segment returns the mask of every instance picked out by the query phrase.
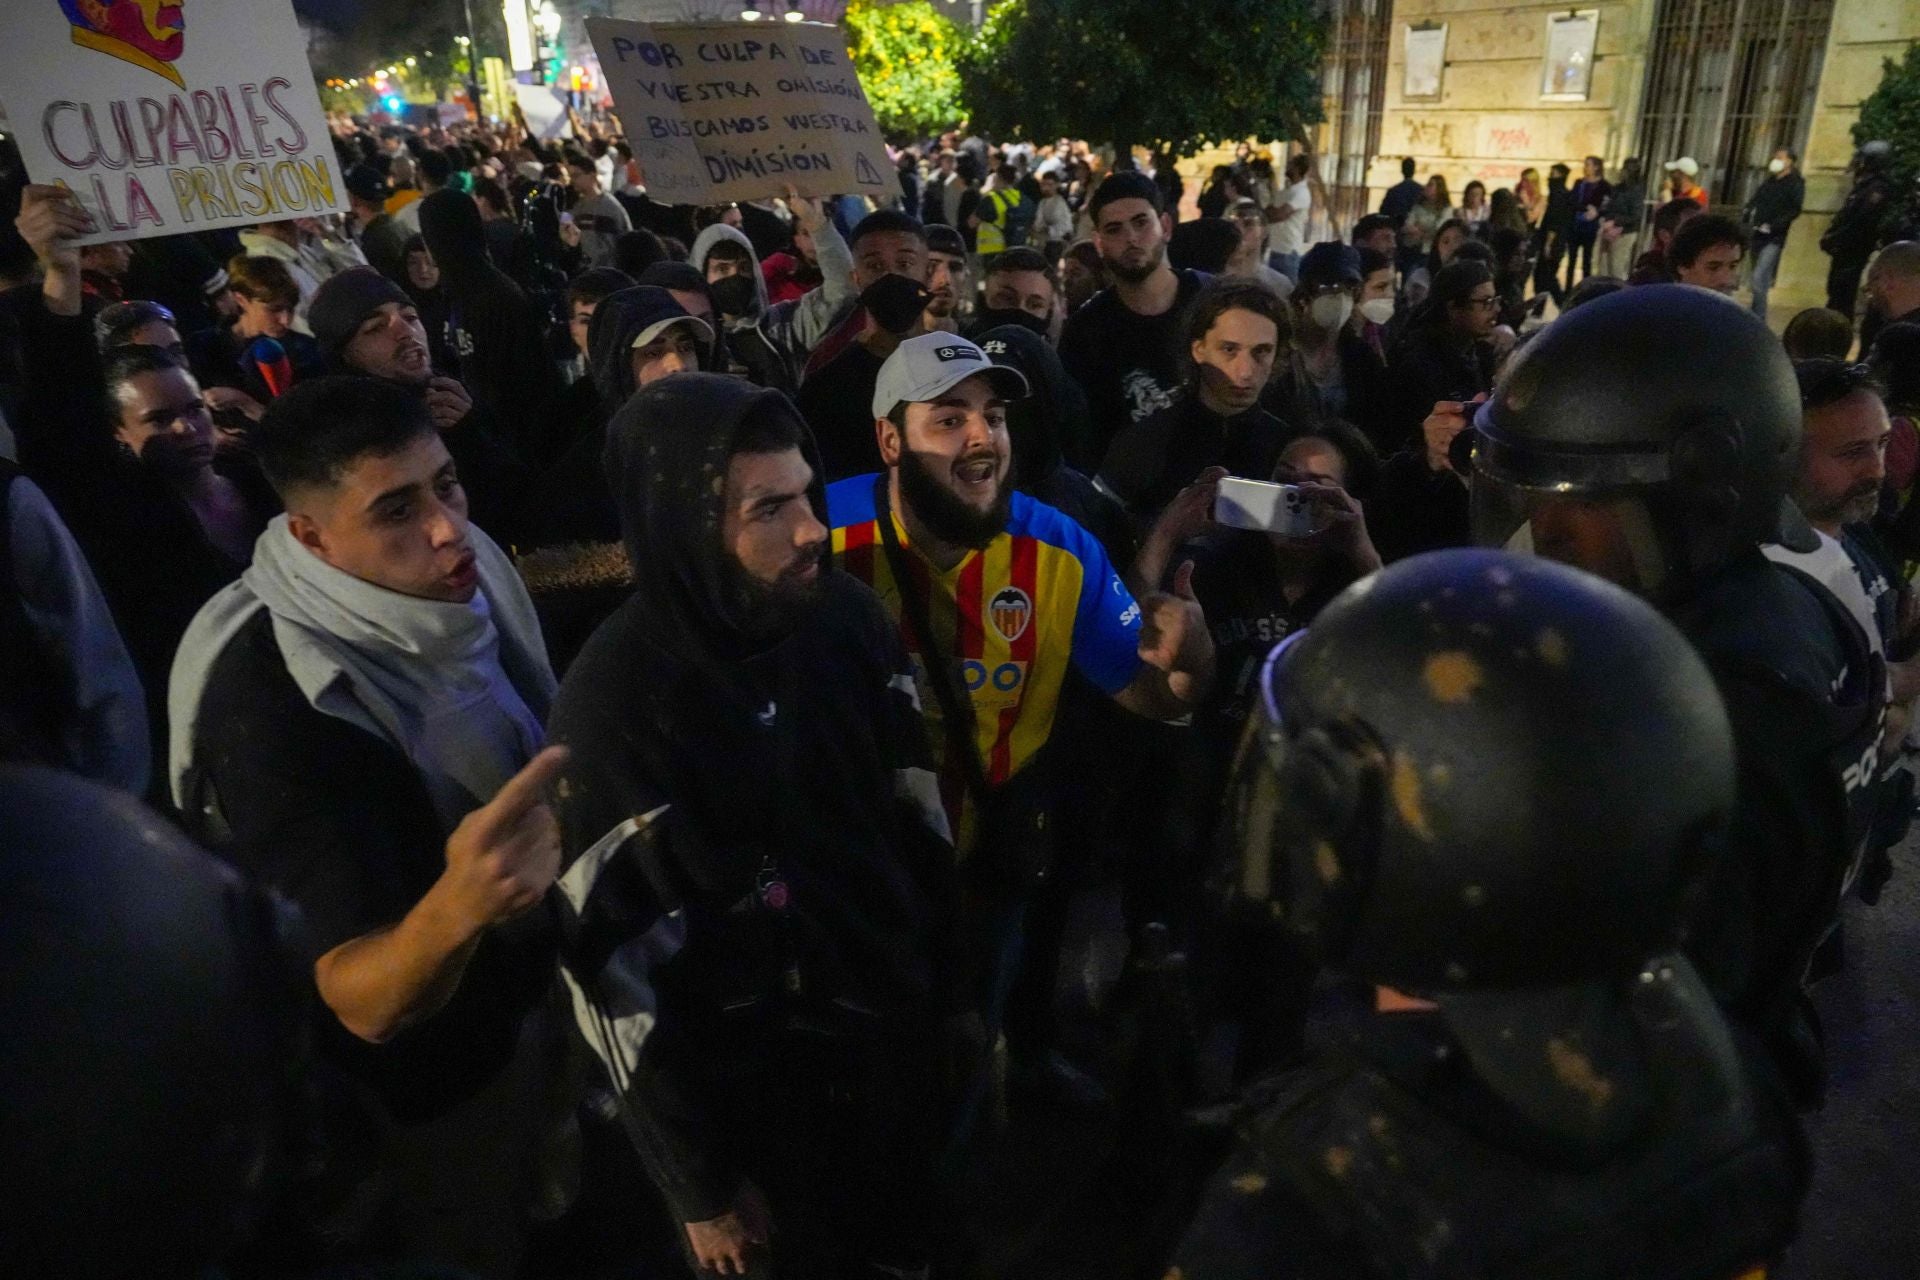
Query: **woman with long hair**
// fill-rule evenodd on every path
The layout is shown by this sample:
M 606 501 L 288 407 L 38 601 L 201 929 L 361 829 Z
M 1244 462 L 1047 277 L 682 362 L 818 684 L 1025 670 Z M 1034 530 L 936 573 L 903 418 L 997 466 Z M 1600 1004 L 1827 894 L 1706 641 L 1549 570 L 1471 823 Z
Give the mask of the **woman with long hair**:
M 1523 170 L 1514 188 L 1515 198 L 1526 219 L 1529 229 L 1537 225 L 1545 209 L 1546 197 L 1537 169 L 1530 167 Z
M 1401 244 L 1404 249 L 1411 250 L 1417 247 L 1424 255 L 1429 251 L 1436 233 L 1440 226 L 1453 218 L 1447 184 L 1443 176 L 1434 173 L 1428 179 L 1423 197 L 1408 213 L 1401 229 Z
M 1434 232 L 1425 262 L 1409 273 L 1404 288 L 1403 305 L 1410 309 L 1417 307 L 1426 299 L 1434 279 L 1444 267 L 1453 261 L 1460 248 L 1470 237 L 1467 223 L 1456 216 L 1444 222 Z
M 1491 216 L 1485 185 L 1479 180 L 1470 180 L 1463 190 L 1462 200 L 1456 212 L 1458 219 L 1464 223 L 1470 236 L 1477 238 L 1483 238 Z

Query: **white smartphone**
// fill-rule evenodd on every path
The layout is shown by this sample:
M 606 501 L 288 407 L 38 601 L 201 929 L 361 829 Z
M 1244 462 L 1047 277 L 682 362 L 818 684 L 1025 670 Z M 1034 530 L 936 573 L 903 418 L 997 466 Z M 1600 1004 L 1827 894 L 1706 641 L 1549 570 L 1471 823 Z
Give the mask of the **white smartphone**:
M 1214 511 L 1215 522 L 1234 528 L 1271 533 L 1293 538 L 1304 538 L 1322 530 L 1327 524 L 1322 511 L 1298 486 L 1228 477 L 1219 482 Z

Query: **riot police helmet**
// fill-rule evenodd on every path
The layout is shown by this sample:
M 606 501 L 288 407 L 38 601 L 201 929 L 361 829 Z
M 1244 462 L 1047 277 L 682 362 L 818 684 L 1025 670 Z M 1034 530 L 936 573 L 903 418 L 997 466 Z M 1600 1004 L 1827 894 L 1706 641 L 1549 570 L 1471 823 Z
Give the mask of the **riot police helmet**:
M 1651 285 L 1617 292 L 1561 316 L 1530 342 L 1473 422 L 1471 469 L 1474 538 L 1478 544 L 1528 551 L 1581 566 L 1662 604 L 1686 598 L 1731 562 L 1768 541 L 1811 551 L 1815 539 L 1788 497 L 1797 462 L 1802 420 L 1792 364 L 1764 322 L 1718 293 L 1686 285 Z
M 1465 548 L 1412 557 L 1357 583 L 1268 657 L 1229 793 L 1239 900 L 1265 910 L 1316 959 L 1333 970 L 1414 993 L 1538 988 L 1618 978 L 1676 945 L 1683 907 L 1734 804 L 1734 751 L 1729 723 L 1712 679 L 1686 638 L 1646 602 L 1592 575 L 1536 557 Z
M 291 1174 L 301 1111 L 311 981 L 290 940 L 292 910 L 249 884 L 131 797 L 52 769 L 0 767 L 0 937 L 7 939 L 7 980 L 0 984 L 0 1154 L 0 1274 L 17 1276 L 200 1277 L 248 1240 Z

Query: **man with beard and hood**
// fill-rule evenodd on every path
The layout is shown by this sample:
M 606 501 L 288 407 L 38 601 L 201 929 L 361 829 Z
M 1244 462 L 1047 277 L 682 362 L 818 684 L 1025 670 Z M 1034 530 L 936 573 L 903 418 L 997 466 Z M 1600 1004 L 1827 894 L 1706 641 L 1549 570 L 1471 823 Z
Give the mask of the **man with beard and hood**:
M 439 270 L 448 305 L 447 342 L 460 359 L 460 378 L 480 407 L 489 410 L 524 463 L 535 468 L 548 465 L 567 444 L 552 427 L 564 387 L 549 344 L 550 326 L 540 308 L 489 259 L 481 212 L 471 197 L 452 190 L 434 193 L 420 202 L 421 232 Z
M 1089 202 L 1096 242 L 1112 283 L 1073 314 L 1062 332 L 1060 347 L 1063 364 L 1087 392 L 1094 428 L 1088 456 L 1072 460 L 1088 467 L 1098 464 L 1116 434 L 1172 403 L 1182 380 L 1178 337 L 1183 313 L 1206 280 L 1198 271 L 1173 269 L 1166 263 L 1166 246 L 1173 227 L 1156 183 L 1138 172 L 1121 172 L 1104 179 Z
M 910 668 L 894 624 L 870 590 L 826 562 L 826 507 L 806 426 L 783 395 L 723 376 L 695 372 L 646 385 L 613 418 L 605 459 L 637 588 L 592 638 L 569 672 L 555 705 L 551 733 L 573 753 L 558 803 L 568 862 L 560 880 L 566 969 L 582 1034 L 605 1063 L 639 1154 L 685 1233 L 696 1270 L 840 1279 L 927 1274 L 942 1031 L 978 1047 L 977 1021 L 963 1015 L 966 983 L 958 968 L 954 866 Z
M 786 392 L 793 390 L 791 372 L 780 354 L 758 327 L 768 308 L 767 289 L 758 258 L 746 234 L 724 223 L 714 223 L 703 230 L 696 239 L 688 259 L 704 280 L 723 339 L 716 352 L 715 370 L 746 377 L 757 384 Z
M 523 519 L 525 544 L 534 547 L 618 542 L 621 517 L 602 462 L 607 442 L 607 423 L 638 389 L 665 376 L 702 369 L 714 333 L 704 320 L 690 315 L 666 288 L 638 284 L 609 294 L 594 307 L 588 330 L 588 366 L 600 411 L 589 426 L 576 434 L 562 454 L 528 492 Z
M 933 270 L 926 231 L 909 215 L 886 209 L 865 217 L 852 233 L 854 283 L 859 290 L 861 312 L 852 318 L 859 332 L 824 364 L 811 364 L 795 400 L 821 451 L 827 483 L 877 470 L 881 465 L 868 406 L 882 365 L 906 337 L 927 333 L 928 315 L 937 300 L 927 282 Z
M 930 334 L 904 340 L 883 366 L 870 404 L 884 472 L 841 480 L 828 489 L 835 556 L 850 574 L 875 586 L 912 654 L 941 759 L 941 798 L 958 836 L 970 905 L 968 925 L 990 1029 L 998 1023 L 1019 965 L 1023 918 L 1035 892 L 1051 873 L 1055 789 L 1043 750 L 1053 730 L 1063 681 L 1071 667 L 1129 712 L 1164 721 L 1187 715 L 1211 683 L 1213 647 L 1190 587 L 1191 565 L 1176 574 L 1176 593 L 1136 601 L 1098 542 L 1078 523 L 1014 489 L 1006 405 L 1028 395 L 1027 378 L 954 335 Z
M 182 642 L 168 689 L 171 793 L 189 830 L 258 881 L 288 897 L 304 915 L 322 1058 L 354 1081 L 362 1166 L 349 1170 L 366 1215 L 328 1261 L 427 1260 L 492 1278 L 516 1275 L 552 1135 L 542 1121 L 570 1111 L 571 1099 L 556 1098 L 558 1029 L 545 1013 L 556 953 L 549 914 L 537 909 L 559 868 L 559 832 L 539 796 L 566 756 L 543 747 L 542 721 L 556 689 L 533 608 L 510 560 L 470 521 L 455 466 L 419 397 L 380 379 L 336 375 L 299 384 L 269 406 L 251 440 L 287 510 L 261 536 L 247 572 L 203 606 Z

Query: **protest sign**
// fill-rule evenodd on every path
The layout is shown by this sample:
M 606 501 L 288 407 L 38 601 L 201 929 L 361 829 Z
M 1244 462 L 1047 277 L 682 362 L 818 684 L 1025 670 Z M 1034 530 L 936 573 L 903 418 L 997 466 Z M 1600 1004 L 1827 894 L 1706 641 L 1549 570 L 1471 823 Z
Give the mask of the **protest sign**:
M 790 185 L 805 197 L 845 194 L 898 195 L 899 189 L 868 99 L 849 60 L 843 33 L 836 27 L 815 23 L 663 25 L 591 17 L 586 24 L 622 125 L 640 163 L 650 198 L 668 203 L 711 204 L 781 195 Z
M 551 141 L 568 134 L 570 125 L 566 104 L 555 90 L 549 87 L 515 82 L 512 86 L 516 102 L 522 112 L 528 132 L 539 141 Z
M 344 211 L 345 187 L 289 0 L 9 0 L 0 50 L 0 88 L 32 181 L 71 188 L 95 227 L 80 244 L 165 235 Z

